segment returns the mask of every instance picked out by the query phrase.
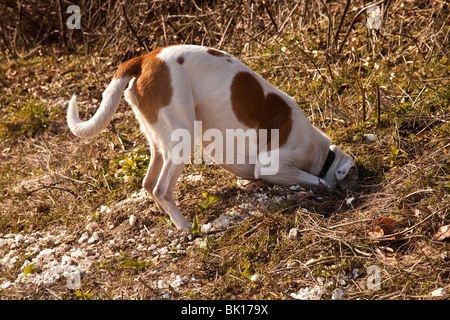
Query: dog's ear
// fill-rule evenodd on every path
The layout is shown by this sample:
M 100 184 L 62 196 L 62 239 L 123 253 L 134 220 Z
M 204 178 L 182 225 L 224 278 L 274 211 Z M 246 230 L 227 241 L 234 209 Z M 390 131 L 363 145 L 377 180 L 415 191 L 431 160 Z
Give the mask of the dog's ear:
M 351 161 L 346 161 L 343 165 L 336 169 L 335 174 L 338 181 L 342 181 L 343 180 L 347 177 L 357 176 L 358 174 L 358 170 L 355 164 Z

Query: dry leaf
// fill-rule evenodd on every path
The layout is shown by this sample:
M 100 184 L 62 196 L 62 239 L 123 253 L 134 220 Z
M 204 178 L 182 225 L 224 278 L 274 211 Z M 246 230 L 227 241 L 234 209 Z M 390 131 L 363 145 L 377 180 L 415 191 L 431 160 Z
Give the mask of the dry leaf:
M 396 228 L 397 224 L 396 220 L 386 217 L 379 217 L 372 221 L 372 229 L 373 231 L 378 230 L 377 226 L 378 227 L 383 230 L 383 235 L 387 235 L 392 233 L 392 231 Z
M 390 237 L 385 237 L 392 234 L 397 225 L 397 221 L 393 219 L 386 217 L 380 217 L 373 220 L 371 224 L 371 230 L 367 234 L 373 239 L 383 238 L 382 241 L 396 241 L 404 239 L 406 237 L 402 234 L 397 234 Z
M 439 228 L 438 232 L 435 233 L 433 237 L 437 240 L 440 241 L 444 240 L 445 239 L 450 238 L 450 225 L 446 225 Z

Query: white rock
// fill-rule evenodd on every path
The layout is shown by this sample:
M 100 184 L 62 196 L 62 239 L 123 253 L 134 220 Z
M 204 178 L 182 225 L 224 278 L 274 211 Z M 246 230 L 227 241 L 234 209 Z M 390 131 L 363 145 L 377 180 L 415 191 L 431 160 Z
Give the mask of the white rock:
M 157 285 L 159 289 L 162 289 L 166 287 L 167 286 L 165 281 L 161 279 L 159 281 L 158 279 Z
M 173 298 L 173 296 L 171 294 L 167 293 L 163 295 L 162 298 L 162 299 L 167 300 L 172 300 Z
M 376 136 L 373 134 L 364 134 L 364 136 L 366 140 L 367 141 L 372 142 L 376 140 Z
M 15 236 L 15 240 L 16 244 L 20 244 L 23 240 L 24 239 L 23 235 L 19 235 L 21 234 Z
M 92 231 L 99 227 L 97 223 L 98 222 L 94 222 L 90 223 L 85 227 L 87 231 L 93 232 Z
M 9 281 L 7 281 L 3 282 L 0 286 L 0 288 L 4 290 L 10 288 L 13 284 L 13 283 Z
M 212 224 L 210 223 L 206 223 L 208 224 L 203 224 L 201 227 L 201 231 L 202 233 L 206 233 L 210 231 L 212 228 Z
M 195 175 L 191 174 L 186 176 L 185 175 L 184 179 L 189 182 L 197 182 L 202 180 L 203 179 L 202 175 L 198 174 Z
M 293 228 L 289 231 L 288 238 L 292 240 L 297 239 L 298 235 L 298 230 L 295 228 Z
M 62 265 L 56 265 L 52 267 L 49 271 L 59 275 L 60 274 L 61 274 L 65 271 L 66 267 Z
M 76 258 L 85 258 L 87 256 L 87 252 L 84 251 L 79 248 L 77 250 L 71 253 L 71 257 Z
M 129 222 L 130 226 L 134 226 L 135 222 L 136 222 L 136 218 L 135 215 L 132 214 L 129 219 Z
M 258 280 L 259 278 L 259 274 L 255 273 L 250 279 L 250 281 L 254 282 Z
M 311 289 L 309 287 L 301 288 L 298 293 L 298 294 L 292 293 L 289 295 L 293 298 L 299 300 L 316 300 L 320 299 L 324 291 L 322 287 L 318 286 L 315 286 L 315 287 Z
M 102 205 L 100 208 L 100 213 L 110 213 L 112 212 L 110 208 L 108 206 Z
M 89 239 L 89 237 L 88 233 L 85 233 L 79 238 L 78 243 L 82 244 L 80 243 L 82 243 Z
M 435 290 L 430 294 L 433 296 L 438 297 L 442 296 L 446 294 L 446 290 L 444 288 L 440 288 Z
M 172 287 L 178 287 L 184 284 L 184 282 L 180 275 L 176 275 L 175 279 L 171 284 Z
M 99 240 L 100 237 L 99 236 L 98 232 L 95 231 L 92 235 L 90 239 L 88 241 L 89 244 L 93 243 Z
M 345 296 L 345 291 L 341 288 L 337 288 L 333 291 L 331 299 L 334 300 L 338 300 Z
M 63 256 L 61 262 L 63 266 L 67 266 L 71 264 L 72 262 L 72 258 L 69 256 L 65 256 L 67 255 Z
M 158 253 L 161 255 L 166 255 L 168 253 L 169 249 L 167 247 L 163 247 L 159 249 L 158 248 Z
M 22 272 L 20 273 L 19 273 L 17 277 L 16 282 L 21 282 L 24 277 L 26 277 L 24 273 Z
M 221 229 L 228 228 L 230 225 L 230 220 L 231 220 L 229 216 L 224 214 L 217 219 L 213 222 L 213 227 L 216 229 Z
M 349 197 L 351 198 L 346 199 L 346 204 L 349 205 L 356 199 L 353 197 Z
M 48 248 L 50 249 L 45 249 L 40 252 L 38 256 L 38 258 L 44 258 L 48 257 L 53 254 L 53 249 L 52 249 Z

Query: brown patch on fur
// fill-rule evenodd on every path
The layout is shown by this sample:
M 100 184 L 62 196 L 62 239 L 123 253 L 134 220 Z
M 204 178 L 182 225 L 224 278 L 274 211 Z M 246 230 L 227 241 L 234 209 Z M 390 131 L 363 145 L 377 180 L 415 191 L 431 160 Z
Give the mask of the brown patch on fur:
M 185 60 L 184 57 L 180 56 L 181 57 L 178 57 L 176 61 L 181 65 L 183 64 Z
M 131 59 L 121 65 L 114 76 L 114 78 L 119 78 L 125 76 L 136 77 L 136 88 L 134 92 L 139 102 L 138 109 L 150 124 L 157 122 L 158 118 L 158 113 L 160 109 L 169 105 L 172 98 L 173 91 L 169 68 L 165 62 L 156 56 L 165 48 L 159 48 L 145 55 Z
M 211 54 L 211 55 L 220 57 L 221 56 L 225 56 L 225 54 L 224 53 L 220 51 L 215 49 L 209 48 L 207 51 L 207 53 Z
M 292 126 L 291 109 L 281 96 L 275 93 L 269 93 L 265 96 L 262 86 L 256 78 L 249 72 L 239 72 L 234 76 L 231 86 L 231 101 L 233 111 L 240 122 L 251 128 L 262 129 L 267 129 L 269 142 L 270 144 L 270 129 L 279 129 L 279 146 L 282 147 L 287 141 Z
M 140 56 L 131 59 L 123 63 L 118 69 L 115 74 L 113 78 L 116 79 L 120 78 L 124 76 L 137 77 L 141 74 L 141 70 L 142 60 L 143 60 L 145 56 Z

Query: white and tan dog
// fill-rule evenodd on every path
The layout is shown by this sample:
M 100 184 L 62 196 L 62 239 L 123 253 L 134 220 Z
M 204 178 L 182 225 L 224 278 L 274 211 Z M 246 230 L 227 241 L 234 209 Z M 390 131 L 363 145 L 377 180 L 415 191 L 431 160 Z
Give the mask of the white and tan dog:
M 259 138 L 256 143 L 267 147 L 258 149 L 256 162 L 228 161 L 219 164 L 241 178 L 261 180 L 274 184 L 289 185 L 300 184 L 348 187 L 357 185 L 358 171 L 351 157 L 343 152 L 339 147 L 331 144 L 330 138 L 312 126 L 294 100 L 274 87 L 231 55 L 214 49 L 190 45 L 177 45 L 157 49 L 145 55 L 134 58 L 121 65 L 103 94 L 103 99 L 99 108 L 89 121 L 80 121 L 75 94 L 70 101 L 67 116 L 68 126 L 76 136 L 86 138 L 94 136 L 106 128 L 113 116 L 126 85 L 125 98 L 132 107 L 143 131 L 150 143 L 151 159 L 148 171 L 143 181 L 143 186 L 161 208 L 170 216 L 178 229 L 189 229 L 191 225 L 180 212 L 174 200 L 174 188 L 186 163 L 173 160 L 173 149 L 180 143 L 172 138 L 173 132 L 181 129 L 191 133 L 194 142 L 194 123 L 201 121 L 203 133 L 212 130 L 225 135 L 231 130 L 271 130 L 265 143 Z M 260 160 L 274 155 L 277 160 L 276 172 L 265 173 L 269 162 Z M 209 153 L 213 159 L 219 155 L 223 156 L 229 149 L 225 149 Z M 236 154 L 245 150 L 235 147 Z M 204 151 L 209 144 L 203 141 Z M 231 157 L 236 161 L 236 155 Z

